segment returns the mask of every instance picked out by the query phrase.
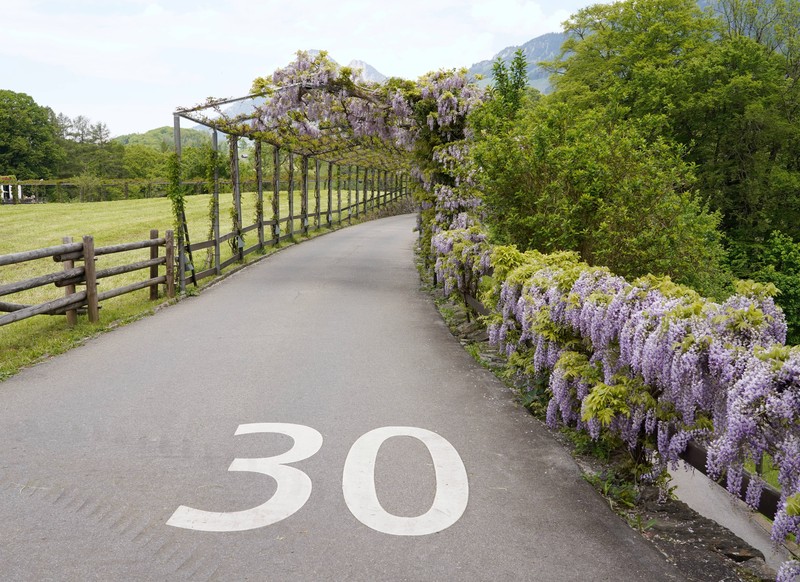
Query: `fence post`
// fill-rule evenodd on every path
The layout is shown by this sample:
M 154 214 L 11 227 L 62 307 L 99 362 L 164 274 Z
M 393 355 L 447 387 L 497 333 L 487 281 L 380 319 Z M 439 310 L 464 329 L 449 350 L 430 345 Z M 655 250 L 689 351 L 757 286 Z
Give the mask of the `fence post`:
M 278 146 L 273 146 L 273 196 L 272 200 L 273 220 L 275 223 L 273 227 L 273 233 L 275 244 L 276 246 L 280 241 L 280 152 Z
M 185 273 L 186 263 L 185 246 L 183 242 L 180 229 L 179 232 L 177 245 L 178 249 L 178 273 L 179 287 L 181 294 L 185 293 L 186 287 L 186 280 Z
M 386 180 L 386 170 L 378 171 L 379 188 L 378 193 L 378 206 L 386 206 L 386 195 L 388 194 L 388 190 Z
M 368 168 L 365 168 L 364 175 L 363 205 L 363 213 L 367 214 L 369 207 L 369 172 L 370 172 Z
M 238 136 L 228 135 L 229 144 L 230 159 L 234 207 L 236 216 L 236 220 L 233 226 L 235 238 L 233 248 L 233 253 L 241 263 L 244 258 L 244 244 L 242 230 L 241 182 L 239 167 L 239 159 Z
M 174 234 L 172 230 L 167 230 L 165 234 L 165 251 L 166 261 L 165 265 L 166 269 L 166 293 L 168 298 L 175 298 L 175 275 L 174 271 L 175 265 L 174 248 Z
M 358 182 L 361 178 L 361 168 L 358 166 L 356 166 L 356 221 L 361 214 L 361 201 L 357 198 L 361 191 L 361 187 L 359 186 Z
M 294 179 L 294 164 L 293 153 L 290 151 L 288 155 L 289 170 L 289 174 L 288 178 L 289 182 L 289 190 L 288 194 L 289 200 L 288 208 L 289 212 L 288 221 L 288 234 L 293 237 L 294 233 L 294 186 L 295 188 Z
M 99 320 L 99 307 L 98 303 L 96 274 L 93 236 L 88 235 L 83 237 L 84 248 L 83 250 L 84 260 L 88 318 L 91 323 L 97 323 Z
M 377 207 L 380 208 L 385 204 L 385 191 L 384 172 L 380 170 L 377 170 Z
M 337 177 L 336 181 L 337 187 L 337 219 L 338 225 L 341 225 L 342 219 L 342 207 L 341 184 L 341 165 L 337 164 L 336 167 L 336 173 Z
M 264 250 L 264 226 L 263 203 L 263 183 L 262 160 L 261 141 L 255 141 L 255 157 L 257 185 L 257 212 L 258 236 L 259 250 Z
M 332 228 L 332 183 L 333 163 L 328 161 L 327 176 L 327 224 L 328 228 Z
M 320 213 L 321 195 L 320 165 L 320 158 L 315 158 L 315 228 L 318 229 L 321 227 Z
M 376 200 L 376 204 L 379 209 L 383 206 L 384 187 L 383 178 L 383 172 L 380 170 L 376 170 L 376 193 L 377 191 Z
M 301 219 L 302 235 L 308 235 L 308 182 L 309 160 L 308 155 L 302 155 L 301 162 Z
M 347 194 L 348 216 L 348 224 L 352 224 L 352 165 L 348 164 L 347 185 Z
M 154 284 L 150 286 L 150 300 L 154 301 L 158 299 L 158 284 Z M 150 249 L 150 259 L 157 259 L 159 255 L 159 251 L 158 246 L 152 246 Z M 158 277 L 158 265 L 152 265 L 150 268 L 150 278 L 154 279 Z M 158 238 L 159 231 L 156 229 L 150 229 L 150 239 L 153 240 Z
M 77 310 L 73 308 L 66 311 L 65 313 L 68 326 L 73 328 L 77 323 Z M 65 286 L 65 296 L 70 296 L 76 292 L 76 286 L 73 284 Z M 62 263 L 65 271 L 74 268 L 74 260 L 67 260 Z M 73 241 L 72 237 L 63 237 L 61 241 L 65 244 L 72 243 Z
M 212 133 L 212 148 L 213 152 L 212 157 L 214 161 L 213 176 L 214 181 L 212 194 L 214 214 L 212 218 L 212 234 L 214 241 L 214 257 L 215 273 L 218 277 L 221 273 L 221 248 L 220 243 L 219 196 L 220 192 L 219 183 L 219 162 L 218 157 L 219 153 L 218 138 L 216 128 Z

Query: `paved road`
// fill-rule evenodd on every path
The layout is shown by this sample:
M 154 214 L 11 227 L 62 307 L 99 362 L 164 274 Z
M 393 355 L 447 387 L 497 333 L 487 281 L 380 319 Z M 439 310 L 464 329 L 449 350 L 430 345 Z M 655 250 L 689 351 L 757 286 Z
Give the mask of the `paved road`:
M 450 335 L 428 297 L 420 291 L 413 261 L 414 217 L 402 216 L 363 224 L 286 249 L 201 294 L 26 371 L 0 385 L 0 577 L 4 580 L 629 580 L 681 580 L 677 571 L 625 526 L 583 480 L 571 459 L 488 372 L 478 367 Z

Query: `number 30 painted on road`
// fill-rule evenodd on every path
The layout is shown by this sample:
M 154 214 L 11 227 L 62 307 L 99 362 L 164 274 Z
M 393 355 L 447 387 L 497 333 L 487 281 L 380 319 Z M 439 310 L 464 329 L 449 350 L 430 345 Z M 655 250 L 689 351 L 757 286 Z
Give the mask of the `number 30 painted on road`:
M 375 530 L 392 535 L 413 536 L 432 534 L 450 527 L 461 517 L 468 503 L 468 481 L 466 471 L 458 452 L 446 439 L 429 430 L 412 427 L 382 427 L 364 434 L 352 446 L 345 461 L 342 483 L 344 499 L 351 513 L 362 523 Z M 286 465 L 307 459 L 319 451 L 323 441 L 322 435 L 313 428 L 301 425 L 282 423 L 255 423 L 240 425 L 235 434 L 272 433 L 289 435 L 294 441 L 292 449 L 275 457 L 248 459 L 235 458 L 228 470 L 260 473 L 273 477 L 277 483 L 277 490 L 268 501 L 251 509 L 233 512 L 211 512 L 180 505 L 169 519 L 167 525 L 187 529 L 219 532 L 242 531 L 268 526 L 287 518 L 300 509 L 310 497 L 312 486 L 310 478 L 300 470 Z M 428 449 L 433 461 L 436 475 L 436 492 L 432 506 L 425 514 L 415 517 L 401 517 L 390 514 L 380 505 L 375 487 L 374 470 L 378 451 L 383 442 L 394 436 L 407 436 L 419 439 Z

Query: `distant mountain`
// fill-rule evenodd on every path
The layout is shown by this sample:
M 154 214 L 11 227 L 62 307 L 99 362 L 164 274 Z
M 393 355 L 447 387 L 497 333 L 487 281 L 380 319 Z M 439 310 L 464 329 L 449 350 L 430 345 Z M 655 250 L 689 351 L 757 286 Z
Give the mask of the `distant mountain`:
M 161 151 L 174 148 L 174 139 L 173 128 L 169 126 L 163 126 L 143 133 L 129 134 L 123 135 L 113 138 L 113 141 L 126 145 L 144 145 Z M 210 139 L 208 133 L 194 129 L 184 128 L 181 131 L 181 143 L 183 147 L 199 147 L 210 143 Z
M 255 108 L 260 106 L 266 101 L 266 97 L 253 97 L 255 98 L 235 102 L 223 110 L 225 115 L 230 118 L 245 114 L 251 113 Z
M 529 85 L 545 93 L 550 91 L 549 73 L 541 69 L 537 64 L 539 62 L 553 60 L 560 54 L 561 47 L 567 36 L 563 33 L 547 33 L 531 40 L 520 46 L 509 46 L 498 53 L 490 60 L 482 61 L 472 65 L 469 69 L 469 73 L 474 76 L 479 75 L 483 77 L 478 83 L 485 86 L 492 83 L 492 65 L 499 58 L 509 65 L 516 51 L 521 48 L 526 58 L 528 65 L 528 75 Z
M 522 48 L 528 64 L 528 77 L 529 85 L 544 93 L 550 92 L 552 88 L 549 83 L 549 73 L 537 66 L 538 62 L 555 60 L 559 56 L 561 47 L 568 36 L 564 33 L 553 32 L 536 37 L 520 46 L 510 46 L 497 53 L 492 59 L 479 62 L 472 65 L 469 69 L 469 73 L 474 76 L 480 75 L 482 79 L 477 82 L 484 87 L 493 83 L 492 65 L 500 57 L 507 65 L 511 62 L 517 49 Z M 718 10 L 719 0 L 697 0 L 698 6 L 703 9 L 709 8 Z
M 359 60 L 352 60 L 348 65 L 348 67 L 358 72 L 357 79 L 368 82 L 383 83 L 388 78 L 366 62 Z
M 384 75 L 372 66 L 364 61 L 358 60 L 351 60 L 347 66 L 355 72 L 360 74 L 355 75 L 358 80 L 369 82 L 383 83 L 388 77 Z M 318 55 L 322 51 L 315 49 L 310 49 L 306 51 L 309 55 L 314 56 Z M 342 66 L 328 54 L 328 59 L 337 66 L 340 67 Z

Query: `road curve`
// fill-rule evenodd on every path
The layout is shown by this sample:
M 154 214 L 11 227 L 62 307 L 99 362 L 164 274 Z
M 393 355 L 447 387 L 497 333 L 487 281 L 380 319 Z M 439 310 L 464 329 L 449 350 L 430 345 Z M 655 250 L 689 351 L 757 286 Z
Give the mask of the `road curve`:
M 679 572 L 622 522 L 582 478 L 574 462 L 538 422 L 516 405 L 505 387 L 473 361 L 449 333 L 427 295 L 420 291 L 413 260 L 414 216 L 406 215 L 362 224 L 293 246 L 158 314 L 103 335 L 70 352 L 21 372 L 0 386 L 0 578 L 10 580 L 581 580 L 637 581 L 683 580 Z

